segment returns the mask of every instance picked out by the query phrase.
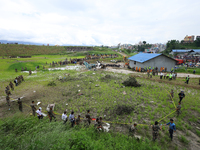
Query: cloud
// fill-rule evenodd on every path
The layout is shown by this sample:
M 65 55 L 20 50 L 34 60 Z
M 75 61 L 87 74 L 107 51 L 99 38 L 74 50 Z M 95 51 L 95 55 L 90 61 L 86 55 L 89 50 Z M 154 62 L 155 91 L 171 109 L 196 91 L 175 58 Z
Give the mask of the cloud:
M 62 44 L 83 45 L 81 44 L 90 45 L 116 45 L 119 43 L 129 43 L 133 44 L 144 40 L 149 43 L 166 42 L 172 39 L 182 40 L 185 35 L 200 35 L 200 30 L 198 26 L 200 22 L 198 15 L 198 6 L 200 5 L 200 1 L 194 0 L 192 2 L 184 0 L 170 0 L 166 1 L 154 0 L 144 0 L 140 1 L 130 0 L 126 0 L 122 1 L 118 0 L 103 0 L 99 1 L 87 0 L 84 1 L 80 0 L 70 1 L 72 0 L 47 0 L 33 0 L 35 1 L 27 0 L 7 0 L 0 2 L 0 13 L 4 15 L 0 16 L 1 23 L 0 24 L 0 39 L 5 40 L 20 40 L 41 43 Z

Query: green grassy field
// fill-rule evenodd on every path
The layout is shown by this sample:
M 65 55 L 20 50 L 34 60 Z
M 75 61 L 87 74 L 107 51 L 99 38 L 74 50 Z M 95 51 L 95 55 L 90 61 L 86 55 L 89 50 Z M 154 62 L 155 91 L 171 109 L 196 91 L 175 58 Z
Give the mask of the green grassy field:
M 93 71 L 83 70 L 85 71 L 67 70 L 63 71 L 59 70 L 55 71 L 50 71 L 41 69 L 36 73 L 30 76 L 26 73 L 19 72 L 15 74 L 14 68 L 25 65 L 28 69 L 33 68 L 38 64 L 43 65 L 47 62 L 56 61 L 67 58 L 69 55 L 61 56 L 55 56 L 43 55 L 25 59 L 1 59 L 0 64 L 1 80 L 0 95 L 5 97 L 4 89 L 8 82 L 20 74 L 24 75 L 25 81 L 11 92 L 11 97 L 15 99 L 23 96 L 23 115 L 18 114 L 18 107 L 16 102 L 12 102 L 12 106 L 10 112 L 5 104 L 4 97 L 1 97 L 2 102 L 0 105 L 0 119 L 1 135 L 7 135 L 7 139 L 3 136 L 0 137 L 0 143 L 4 143 L 9 149 L 45 149 L 44 145 L 48 145 L 46 149 L 63 149 L 65 139 L 73 139 L 72 142 L 67 142 L 66 149 L 73 141 L 75 150 L 79 144 L 83 145 L 84 150 L 86 145 L 92 145 L 87 149 L 128 149 L 132 148 L 139 149 L 190 149 L 192 145 L 198 146 L 200 133 L 199 129 L 200 125 L 196 122 L 200 119 L 199 115 L 200 111 L 200 105 L 199 101 L 200 93 L 196 83 L 198 79 L 190 79 L 191 86 L 184 85 L 184 78 L 179 78 L 175 81 L 170 82 L 166 80 L 160 81 L 158 76 L 153 77 L 153 79 L 147 79 L 145 75 L 140 74 L 135 78 L 142 86 L 137 88 L 131 87 L 123 87 L 122 82 L 129 78 L 129 75 L 107 72 L 105 70 Z M 76 117 L 79 113 L 83 119 L 88 109 L 91 111 L 91 116 L 95 118 L 102 116 L 104 121 L 111 124 L 110 133 L 103 133 L 97 134 L 92 127 L 88 129 L 82 128 L 71 129 L 68 124 L 66 127 L 61 125 L 61 115 L 66 109 L 68 116 L 73 109 Z M 29 115 L 32 112 L 29 106 L 32 100 L 39 101 L 44 112 L 48 104 L 52 103 L 56 104 L 55 110 L 58 122 L 49 124 L 47 117 L 41 122 Z M 163 125 L 163 130 L 159 132 L 159 137 L 156 143 L 152 143 L 152 129 L 148 126 L 158 120 L 160 125 L 168 122 L 171 117 L 178 128 L 172 143 L 168 137 L 168 127 Z M 144 138 L 138 143 L 128 137 L 129 127 L 135 122 L 139 123 L 138 130 L 136 134 Z M 187 94 L 182 104 L 182 112 L 178 118 L 176 113 L 172 113 L 179 101 L 178 94 L 182 90 Z M 168 96 L 172 88 L 175 92 L 175 96 L 173 100 Z M 48 86 L 50 82 L 54 82 L 57 86 Z M 64 130 L 68 133 L 57 134 Z M 17 146 L 18 141 L 23 144 Z M 15 139 L 13 143 L 11 142 L 14 137 Z M 57 79 L 62 76 L 62 80 Z M 21 124 L 23 126 L 17 130 Z M 79 96 L 80 92 L 84 95 Z M 54 136 L 56 140 L 56 143 L 53 139 Z M 14 113 L 18 115 L 13 117 Z M 76 135 L 82 135 L 79 137 Z M 82 143 L 77 142 L 82 141 Z

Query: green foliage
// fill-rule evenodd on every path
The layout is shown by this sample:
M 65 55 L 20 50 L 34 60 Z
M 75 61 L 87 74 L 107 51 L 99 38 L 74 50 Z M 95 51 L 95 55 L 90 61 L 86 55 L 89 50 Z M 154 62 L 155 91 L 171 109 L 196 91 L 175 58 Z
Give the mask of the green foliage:
M 51 86 L 56 86 L 56 85 L 55 81 L 51 81 L 46 85 Z
M 197 135 L 200 137 L 200 131 L 198 130 L 196 130 Z
M 165 51 L 164 51 L 161 53 L 168 54 L 173 50 L 171 49 L 196 49 L 200 48 L 200 39 L 199 39 L 197 40 L 193 43 L 188 43 L 180 42 L 177 40 L 172 40 L 167 42 L 167 46 Z
M 183 143 L 188 144 L 190 142 L 182 135 L 177 138 Z

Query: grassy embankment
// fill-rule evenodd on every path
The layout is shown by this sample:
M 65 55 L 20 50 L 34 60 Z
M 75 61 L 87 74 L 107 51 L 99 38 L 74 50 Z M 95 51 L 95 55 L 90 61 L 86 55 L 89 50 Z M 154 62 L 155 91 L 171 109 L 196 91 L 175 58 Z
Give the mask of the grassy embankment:
M 60 122 L 52 122 L 51 124 L 46 120 L 42 120 L 39 123 L 37 118 L 28 117 L 28 118 L 20 114 L 18 114 L 13 117 L 5 120 L 0 120 L 0 134 L 1 132 L 0 143 L 1 149 L 41 149 L 45 150 L 50 149 L 76 149 L 74 150 L 81 149 L 95 150 L 108 149 L 110 150 L 115 149 L 143 149 L 148 150 L 153 149 L 157 150 L 161 148 L 152 143 L 147 139 L 139 142 L 134 139 L 126 137 L 126 135 L 114 133 L 98 133 L 93 127 L 89 128 L 84 128 L 77 126 L 72 129 L 69 125 L 65 126 Z
M 71 110 L 75 110 L 75 117 L 80 114 L 83 119 L 87 109 L 90 109 L 92 117 L 97 117 L 106 115 L 105 122 L 111 123 L 111 132 L 120 132 L 126 135 L 128 134 L 128 130 L 133 121 L 146 126 L 138 125 L 138 129 L 137 134 L 151 140 L 152 137 L 151 132 L 152 132 L 148 125 L 154 123 L 154 121 L 161 119 L 175 110 L 174 104 L 170 98 L 168 92 L 172 89 L 174 89 L 175 95 L 174 101 L 176 106 L 178 102 L 178 94 L 181 90 L 185 90 L 186 97 L 183 101 L 181 114 L 178 118 L 175 113 L 168 116 L 159 122 L 161 124 L 168 123 L 170 118 L 174 118 L 177 129 L 177 135 L 174 139 L 174 144 L 169 144 L 168 132 L 167 127 L 163 127 L 163 129 L 159 134 L 158 144 L 164 149 L 182 148 L 184 147 L 188 148 L 192 145 L 194 141 L 199 142 L 198 139 L 193 137 L 195 135 L 199 136 L 199 130 L 196 129 L 198 119 L 199 121 L 200 105 L 199 101 L 200 91 L 192 88 L 172 84 L 155 82 L 144 78 L 138 78 L 138 82 L 142 84 L 142 87 L 136 88 L 127 87 L 123 88 L 121 83 L 129 76 L 121 74 L 107 73 L 100 71 L 96 71 L 94 75 L 92 71 L 87 72 L 65 71 L 54 71 L 52 72 L 42 72 L 31 76 L 25 75 L 25 81 L 13 91 L 12 98 L 17 98 L 17 96 L 26 96 L 23 98 L 24 108 L 24 114 L 28 114 L 31 112 L 29 107 L 25 106 L 30 104 L 31 100 L 39 101 L 42 102 L 41 106 L 44 111 L 48 103 L 56 103 L 55 111 L 57 115 L 58 120 L 60 120 L 60 114 L 67 109 L 68 116 Z M 12 103 L 12 110 L 8 112 L 7 106 L 2 105 L 2 112 L 3 116 L 11 116 L 18 111 L 16 103 Z M 53 87 L 46 85 L 53 80 L 57 85 Z M 129 112 L 125 113 L 118 111 L 123 108 L 132 110 Z M 62 82 L 57 79 L 60 76 L 67 78 Z M 46 122 L 43 128 L 52 128 Z M 105 78 L 106 73 L 112 76 L 110 78 Z M 70 77 L 64 75 L 64 73 L 70 73 Z M 79 93 L 83 93 L 85 95 L 78 96 Z M 11 132 L 11 137 L 15 135 Z M 178 78 L 177 83 L 181 82 Z M 125 90 L 126 95 L 122 94 Z M 120 135 L 122 138 L 126 138 L 124 136 Z M 32 92 L 36 90 L 36 94 Z M 51 134 L 47 132 L 47 136 Z M 99 85 L 99 88 L 94 86 Z M 33 140 L 33 143 L 38 142 Z M 191 124 L 196 124 L 195 126 Z
M 30 76 L 26 73 L 15 73 L 14 70 L 16 61 L 31 67 L 35 68 L 35 65 L 39 63 L 44 64 L 48 61 L 56 61 L 61 59 L 59 55 L 54 57 L 49 56 L 35 56 L 29 59 L 1 59 L 1 80 L 0 95 L 5 95 L 4 88 L 8 82 L 18 75 L 23 74 L 26 80 L 14 90 L 11 97 L 14 98 L 25 96 L 22 100 L 23 102 L 23 114 L 27 116 L 32 111 L 27 106 L 33 100 L 42 102 L 41 106 L 44 112 L 48 103 L 56 103 L 55 111 L 57 115 L 57 120 L 60 121 L 60 114 L 67 109 L 68 116 L 71 110 L 75 110 L 75 117 L 79 114 L 84 117 L 87 109 L 91 109 L 91 117 L 97 117 L 106 115 L 103 121 L 111 123 L 111 133 L 96 134 L 93 129 L 70 129 L 69 126 L 63 127 L 60 122 L 52 123 L 50 125 L 45 117 L 41 124 L 37 119 L 19 117 L 9 118 L 18 112 L 17 104 L 12 101 L 10 112 L 4 101 L 0 104 L 1 114 L 1 135 L 8 135 L 0 137 L 1 143 L 6 147 L 16 149 L 30 148 L 37 149 L 52 148 L 56 149 L 64 147 L 65 139 L 74 139 L 68 142 L 65 146 L 73 146 L 74 149 L 81 145 L 85 146 L 91 143 L 96 143 L 87 149 L 102 149 L 105 147 L 117 149 L 129 149 L 138 144 L 138 149 L 152 149 L 155 145 L 148 141 L 152 139 L 152 132 L 148 125 L 153 124 L 155 120 L 160 120 L 159 124 L 168 122 L 170 118 L 174 118 L 177 129 L 176 137 L 174 138 L 174 142 L 170 144 L 167 127 L 163 127 L 163 129 L 159 134 L 159 138 L 156 143 L 164 149 L 180 149 L 184 148 L 188 149 L 193 145 L 199 142 L 200 131 L 195 127 L 199 127 L 198 123 L 200 110 L 199 95 L 199 89 L 195 89 L 191 87 L 186 86 L 182 83 L 184 79 L 178 79 L 171 84 L 170 82 L 159 83 L 157 75 L 152 81 L 141 76 L 136 79 L 143 85 L 139 88 L 123 87 L 121 83 L 128 77 L 128 75 L 109 73 L 102 71 L 96 71 L 94 75 L 92 71 L 81 72 L 73 71 L 50 71 L 42 70 Z M 185 91 L 186 97 L 183 101 L 181 114 L 178 118 L 175 113 L 170 115 L 163 119 L 167 115 L 175 110 L 173 102 L 170 98 L 168 92 L 174 88 L 175 96 L 175 106 L 178 102 L 178 94 L 181 90 Z M 127 138 L 128 130 L 130 126 L 134 121 L 144 125 L 138 125 L 138 129 L 137 134 L 148 139 L 146 144 L 137 143 L 133 140 Z M 66 77 L 62 82 L 57 80 L 59 76 Z M 46 86 L 52 81 L 56 83 L 56 86 Z M 190 84 L 196 84 L 197 79 L 191 79 Z M 109 78 L 105 78 L 106 73 L 112 76 Z M 123 108 L 131 111 L 125 113 Z M 85 95 L 78 96 L 79 93 L 83 93 Z M 70 77 L 63 75 L 69 73 Z M 125 90 L 126 94 L 122 94 Z M 5 129 L 6 125 L 9 128 Z M 67 133 L 62 132 L 66 130 Z M 54 138 L 58 140 L 53 141 Z

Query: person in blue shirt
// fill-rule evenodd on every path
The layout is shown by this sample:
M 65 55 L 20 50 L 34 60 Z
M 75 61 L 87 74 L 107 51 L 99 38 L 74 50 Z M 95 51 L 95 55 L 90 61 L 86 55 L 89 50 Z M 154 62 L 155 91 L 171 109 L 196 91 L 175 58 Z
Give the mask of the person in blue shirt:
M 176 132 L 176 127 L 174 123 L 173 124 L 173 119 L 170 119 L 170 122 L 165 125 L 169 125 L 169 132 L 171 140 L 173 139 L 173 131 Z

